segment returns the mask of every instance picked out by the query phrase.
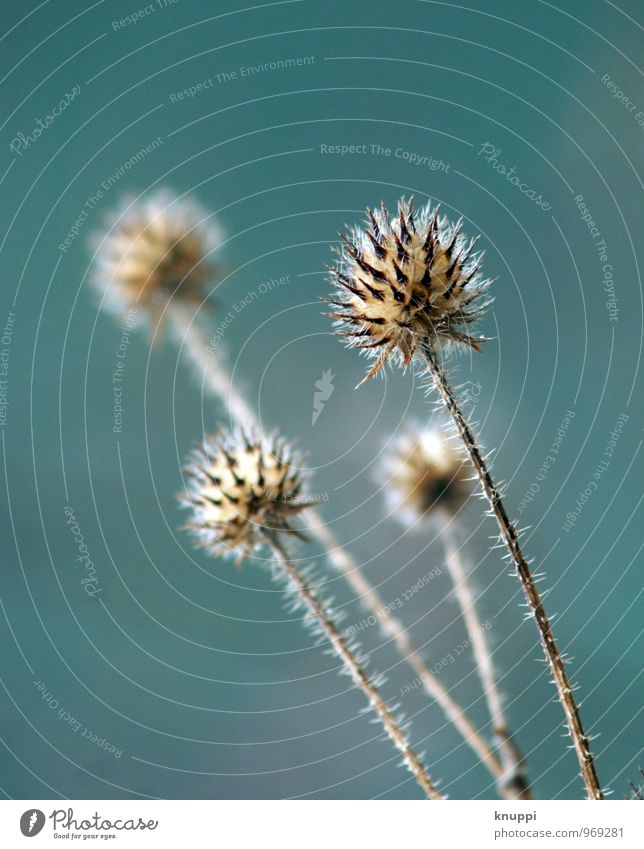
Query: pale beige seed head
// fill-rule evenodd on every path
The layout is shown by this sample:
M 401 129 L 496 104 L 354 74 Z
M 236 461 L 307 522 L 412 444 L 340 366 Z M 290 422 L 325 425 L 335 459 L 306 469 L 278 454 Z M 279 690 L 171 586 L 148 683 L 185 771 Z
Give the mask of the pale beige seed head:
M 192 452 L 186 467 L 186 492 L 179 497 L 183 504 L 194 511 L 194 519 L 187 527 L 196 534 L 198 545 L 207 549 L 213 555 L 235 554 L 240 562 L 249 553 L 263 543 L 284 533 L 303 536 L 292 524 L 296 514 L 313 502 L 303 495 L 303 478 L 299 465 L 300 459 L 285 442 L 276 438 L 266 439 L 239 431 L 232 434 L 223 432 L 214 438 L 207 437 L 202 444 Z
M 377 373 L 392 355 L 403 365 L 408 365 L 423 343 L 435 347 L 447 344 L 478 349 L 484 338 L 470 334 L 467 328 L 482 316 L 489 302 L 485 294 L 490 282 L 479 277 L 482 255 L 474 253 L 475 240 L 467 240 L 460 234 L 461 222 L 451 225 L 429 204 L 415 214 L 411 203 L 401 199 L 397 215 L 391 218 L 385 207 L 375 212 L 368 210 L 369 219 L 365 228 L 352 228 L 343 239 L 344 244 L 335 268 L 331 269 L 333 283 L 341 291 L 341 299 L 329 301 L 337 308 L 332 314 L 349 345 L 363 350 L 377 359 L 365 380 Z
M 108 218 L 108 231 L 94 235 L 93 240 L 96 252 L 91 280 L 107 309 L 122 316 L 130 309 L 140 310 L 154 327 L 170 299 L 202 299 L 205 285 L 212 282 L 218 274 L 212 254 L 222 242 L 222 233 L 211 217 L 192 200 L 178 198 L 167 190 L 160 190 L 136 201 L 129 198 Z
M 406 524 L 413 524 L 441 510 L 455 514 L 470 494 L 472 471 L 462 454 L 441 428 L 426 429 L 414 428 L 400 435 L 387 455 L 384 470 L 389 507 L 394 516 Z

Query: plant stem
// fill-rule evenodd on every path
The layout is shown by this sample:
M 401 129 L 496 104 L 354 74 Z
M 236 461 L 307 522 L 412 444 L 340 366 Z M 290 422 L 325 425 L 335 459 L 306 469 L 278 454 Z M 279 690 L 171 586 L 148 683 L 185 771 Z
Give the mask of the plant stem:
M 330 561 L 343 575 L 356 594 L 377 619 L 384 634 L 393 640 L 400 653 L 414 670 L 428 695 L 438 703 L 442 710 L 499 784 L 507 774 L 507 764 L 499 762 L 487 742 L 460 705 L 454 700 L 435 674 L 431 672 L 400 622 L 389 613 L 376 591 L 363 575 L 354 559 L 344 550 L 318 516 L 316 524 L 312 530 L 326 550 Z M 232 419 L 247 425 L 258 425 L 257 415 L 234 385 L 218 353 L 210 354 L 207 350 L 207 343 L 193 316 L 183 306 L 172 303 L 167 307 L 178 344 L 202 376 L 202 385 L 229 410 Z
M 323 546 L 330 562 L 342 575 L 365 606 L 376 619 L 384 635 L 392 639 L 402 657 L 414 670 L 428 695 L 438 703 L 445 714 L 496 780 L 500 781 L 506 772 L 481 734 L 476 728 L 463 709 L 450 695 L 437 676 L 430 670 L 413 644 L 401 622 L 391 614 L 377 592 L 364 576 L 352 556 L 341 547 L 331 532 L 314 510 L 310 510 L 308 515 L 314 520 L 307 529 Z
M 497 783 L 499 793 L 503 798 L 530 800 L 532 796 L 525 772 L 524 760 L 510 733 L 500 693 L 497 684 L 492 657 L 484 629 L 479 617 L 473 592 L 451 525 L 454 520 L 453 514 L 446 510 L 440 509 L 436 511 L 441 526 L 441 536 L 445 550 L 446 562 L 453 588 L 466 628 L 497 741 L 503 767 L 503 773 Z
M 433 673 L 429 670 L 412 644 L 401 624 L 393 617 L 383 611 L 384 605 L 350 556 L 340 547 L 338 542 L 318 517 L 314 532 L 325 548 L 331 562 L 339 569 L 355 592 L 363 599 L 378 618 L 385 634 L 394 638 L 395 643 L 423 683 L 426 690 L 442 707 L 446 714 L 498 781 L 503 772 L 502 767 L 490 748 L 459 705 L 454 701 Z M 257 416 L 242 396 L 235 388 L 229 376 L 215 356 L 208 356 L 202 335 L 184 308 L 176 307 L 171 314 L 182 345 L 192 361 L 203 374 L 204 383 L 216 398 L 230 409 L 231 415 L 240 418 L 247 424 L 257 424 Z M 315 515 L 312 509 L 309 514 Z
M 425 793 L 428 799 L 439 800 L 444 798 L 431 779 L 424 766 L 412 748 L 403 730 L 394 718 L 377 688 L 362 668 L 356 656 L 346 643 L 325 609 L 310 588 L 295 563 L 291 560 L 280 542 L 273 535 L 269 540 L 279 566 L 283 569 L 294 591 L 332 646 L 334 651 L 350 673 L 355 685 L 363 692 L 382 723 L 388 736 L 401 753 L 405 763 Z
M 528 563 L 523 554 L 515 527 L 508 517 L 498 488 L 492 479 L 472 431 L 459 406 L 446 378 L 443 367 L 430 343 L 423 345 L 423 354 L 430 374 L 445 406 L 450 414 L 458 433 L 466 448 L 485 496 L 498 525 L 501 537 L 507 548 L 539 632 L 544 652 L 550 668 L 577 756 L 581 774 L 589 799 L 601 801 L 604 797 L 595 768 L 588 738 L 584 730 L 576 701 L 566 673 L 564 661 L 560 653 Z
M 190 360 L 202 378 L 202 384 L 210 393 L 224 404 L 229 411 L 232 419 L 242 425 L 250 425 L 256 422 L 257 416 L 241 394 L 235 389 L 227 369 L 221 365 L 222 354 L 218 351 L 212 354 L 207 351 L 208 344 L 193 315 L 184 306 L 172 302 L 167 307 L 168 316 L 171 321 L 177 342 Z

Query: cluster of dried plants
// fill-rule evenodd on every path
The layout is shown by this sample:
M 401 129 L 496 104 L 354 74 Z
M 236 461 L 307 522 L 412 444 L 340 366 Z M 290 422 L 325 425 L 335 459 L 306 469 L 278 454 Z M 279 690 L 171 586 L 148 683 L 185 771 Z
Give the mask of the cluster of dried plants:
M 517 574 L 548 663 L 589 799 L 604 799 L 573 690 L 521 542 L 477 438 L 446 376 L 445 360 L 460 349 L 479 350 L 486 338 L 473 332 L 490 303 L 490 280 L 481 277 L 482 255 L 461 232 L 461 221 L 452 226 L 434 205 L 415 210 L 411 201 L 401 200 L 394 216 L 383 206 L 343 236 L 329 275 L 336 291 L 328 300 L 338 335 L 374 361 L 363 383 L 391 362 L 405 368 L 414 364 L 426 374 L 443 416 L 438 429 L 409 424 L 394 443 L 384 470 L 388 482 L 389 510 L 401 523 L 437 530 L 444 545 L 444 560 L 469 640 L 495 735 L 489 741 L 440 681 L 411 640 L 405 626 L 390 612 L 351 554 L 337 541 L 308 492 L 301 458 L 284 437 L 263 434 L 256 413 L 232 383 L 223 355 L 206 355 L 207 338 L 195 314 L 204 300 L 204 288 L 216 282 L 221 232 L 204 210 L 165 191 L 143 200 L 129 200 L 114 216 L 105 232 L 96 238 L 93 282 L 106 309 L 122 313 L 134 307 L 146 316 L 152 340 L 159 340 L 168 325 L 204 387 L 217 398 L 230 426 L 204 438 L 186 460 L 182 505 L 190 512 L 188 526 L 196 545 L 216 557 L 235 557 L 240 564 L 250 552 L 267 551 L 272 574 L 295 607 L 303 610 L 303 623 L 331 648 L 366 700 L 428 799 L 441 799 L 445 796 L 408 739 L 406 726 L 382 694 L 384 679 L 365 671 L 365 658 L 359 646 L 342 633 L 328 601 L 319 593 L 320 576 L 313 567 L 303 568 L 293 554 L 294 546 L 314 540 L 323 548 L 329 565 L 343 577 L 422 683 L 427 693 L 493 776 L 501 799 L 532 799 L 525 762 L 510 729 L 471 578 L 456 538 L 459 509 L 477 487 L 487 504 L 487 512 L 498 524 L 499 540 Z

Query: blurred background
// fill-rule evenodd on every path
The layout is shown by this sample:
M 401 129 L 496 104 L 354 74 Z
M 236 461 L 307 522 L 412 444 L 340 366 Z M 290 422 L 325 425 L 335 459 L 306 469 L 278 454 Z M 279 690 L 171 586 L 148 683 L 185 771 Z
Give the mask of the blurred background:
M 170 338 L 152 350 L 140 325 L 125 334 L 122 431 L 115 433 L 113 376 L 124 329 L 103 311 L 88 281 L 93 251 L 89 240 L 123 198 L 165 187 L 200 201 L 227 234 L 219 256 L 223 274 L 197 319 L 212 334 L 231 310 L 218 350 L 267 429 L 277 426 L 305 451 L 323 514 L 387 602 L 394 602 L 434 568 L 440 572 L 397 611 L 430 663 L 443 662 L 439 677 L 489 735 L 490 729 L 471 654 L 458 648 L 466 638 L 433 530 L 405 533 L 386 512 L 378 463 L 404 422 L 432 417 L 421 376 L 390 371 L 355 391 L 367 364 L 335 338 L 319 299 L 329 291 L 324 268 L 342 225 L 362 222 L 365 208 L 412 194 L 419 204 L 431 199 L 480 241 L 496 301 L 483 326 L 493 339 L 481 353 L 452 360 L 452 379 L 468 391 L 468 408 L 506 486 L 509 509 L 523 527 L 562 649 L 568 653 L 602 782 L 621 799 L 637 779 L 641 736 L 641 574 L 636 565 L 641 478 L 638 367 L 643 322 L 638 267 L 644 92 L 636 63 L 643 43 L 636 2 L 469 2 L 293 0 L 255 5 L 158 0 L 143 8 L 128 0 L 26 2 L 3 4 L 0 64 L 3 92 L 0 156 L 2 280 L 0 284 L 2 476 L 0 602 L 0 790 L 13 798 L 420 798 L 420 791 L 363 709 L 363 698 L 288 610 L 261 557 L 238 569 L 192 549 L 175 496 L 182 486 L 181 463 L 194 441 L 226 419 Z M 518 584 L 498 550 L 488 550 L 496 528 L 473 497 L 461 515 L 460 538 L 472 570 L 509 714 L 538 798 L 581 798 L 584 792 L 532 622 L 525 621 Z M 386 697 L 403 703 L 413 741 L 451 798 L 495 798 L 488 774 L 421 690 L 408 688 L 414 676 L 374 626 L 359 634 L 372 670 L 387 673 Z M 296 553 L 319 564 L 347 627 L 365 618 L 360 604 L 311 546 Z M 68 513 L 73 512 L 97 576 L 95 596 L 86 593 Z M 330 369 L 332 393 L 313 424 L 316 383 Z M 543 468 L 567 418 L 555 458 Z M 45 119 L 63 98 L 66 105 L 52 121 Z M 592 495 L 581 497 L 601 467 Z

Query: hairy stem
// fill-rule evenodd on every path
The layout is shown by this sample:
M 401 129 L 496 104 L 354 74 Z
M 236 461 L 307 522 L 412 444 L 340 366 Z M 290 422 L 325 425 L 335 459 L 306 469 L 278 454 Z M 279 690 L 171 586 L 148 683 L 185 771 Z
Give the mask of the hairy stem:
M 498 488 L 492 479 L 473 433 L 458 404 L 436 353 L 428 342 L 423 348 L 425 361 L 444 405 L 447 409 L 464 444 L 479 480 L 481 487 L 499 527 L 501 537 L 507 548 L 539 632 L 544 652 L 552 674 L 578 760 L 581 774 L 589 800 L 604 800 L 604 795 L 597 776 L 588 738 L 583 727 L 578 706 L 568 679 L 563 658 L 560 653 L 528 563 L 522 552 L 515 526 L 508 517 Z
M 177 342 L 203 379 L 202 384 L 210 394 L 225 404 L 233 420 L 243 425 L 255 424 L 257 418 L 253 410 L 234 386 L 227 369 L 221 365 L 222 358 L 219 351 L 211 354 L 207 351 L 208 343 L 197 323 L 193 314 L 182 305 L 172 303 L 167 306 L 168 316 L 171 321 Z
M 323 546 L 330 562 L 342 575 L 366 608 L 375 617 L 384 635 L 393 640 L 400 654 L 415 672 L 428 695 L 439 704 L 448 720 L 452 723 L 497 781 L 504 777 L 504 769 L 481 734 L 473 724 L 461 706 L 454 700 L 435 674 L 429 669 L 399 620 L 391 614 L 377 592 L 362 573 L 353 557 L 341 547 L 335 537 L 315 511 L 311 510 L 308 515 L 314 520 L 310 523 L 308 530 Z
M 309 613 L 314 619 L 336 654 L 350 673 L 355 684 L 364 694 L 382 723 L 388 736 L 401 753 L 405 763 L 426 795 L 429 800 L 439 800 L 444 798 L 433 782 L 423 764 L 412 748 L 405 733 L 395 719 L 375 685 L 362 668 L 356 656 L 344 640 L 336 626 L 323 606 L 309 587 L 305 579 L 295 564 L 289 557 L 282 545 L 275 537 L 270 537 L 269 540 L 279 566 L 283 569 L 291 586 Z
M 497 784 L 499 793 L 503 798 L 530 800 L 532 796 L 525 772 L 524 760 L 510 733 L 507 720 L 497 682 L 491 653 L 483 626 L 479 617 L 470 581 L 451 527 L 454 517 L 450 512 L 442 509 L 437 511 L 441 527 L 441 536 L 445 551 L 446 563 L 453 586 L 453 590 L 465 624 L 479 677 L 482 686 L 498 744 L 503 770 Z
M 316 513 L 315 526 L 312 530 L 326 550 L 330 561 L 343 575 L 349 584 L 378 620 L 384 634 L 392 639 L 405 660 L 409 663 L 421 681 L 425 690 L 442 708 L 446 716 L 454 725 L 497 781 L 504 775 L 503 766 L 494 755 L 490 747 L 464 711 L 454 700 L 424 662 L 399 621 L 384 609 L 384 603 L 360 571 L 352 557 L 344 550 Z M 186 312 L 178 308 L 172 316 L 187 354 L 204 375 L 204 385 L 208 387 L 216 398 L 229 407 L 232 415 L 236 416 L 246 423 L 257 423 L 257 416 L 242 396 L 236 390 L 224 368 L 219 365 L 215 357 L 209 356 L 201 334 Z

